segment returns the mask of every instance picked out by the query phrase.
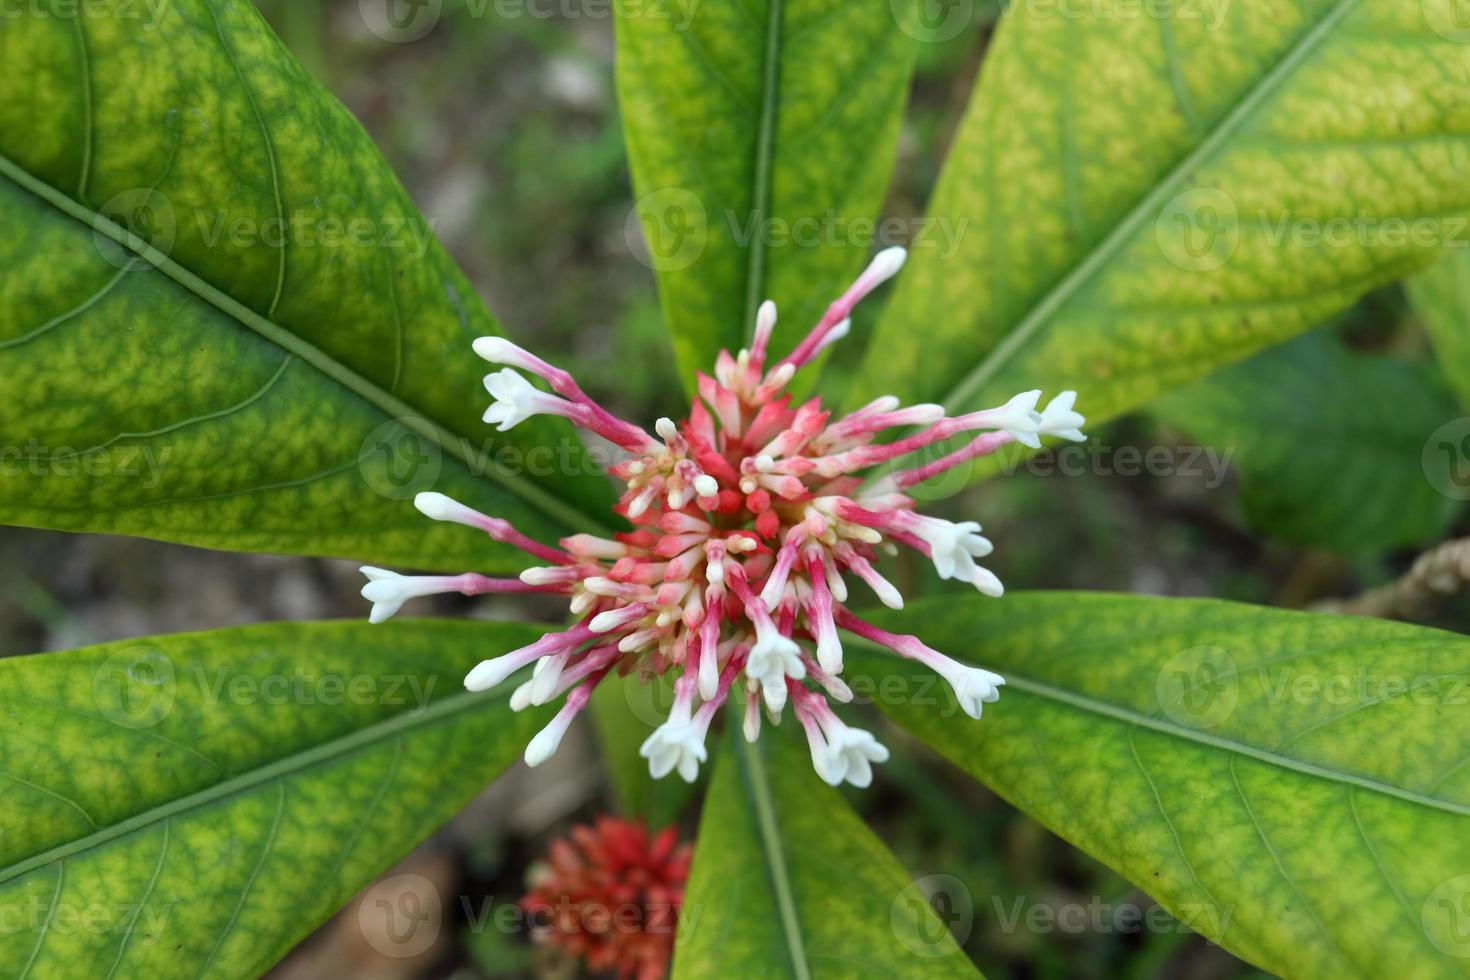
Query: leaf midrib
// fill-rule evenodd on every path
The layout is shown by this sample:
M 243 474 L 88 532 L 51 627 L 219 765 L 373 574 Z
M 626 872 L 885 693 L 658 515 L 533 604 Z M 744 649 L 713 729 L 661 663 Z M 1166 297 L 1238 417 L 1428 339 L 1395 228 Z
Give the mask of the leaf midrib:
M 607 533 L 607 524 L 547 492 L 525 477 L 498 469 L 491 458 L 462 437 L 421 410 L 386 391 L 314 345 L 254 311 L 184 267 L 136 235 L 24 170 L 6 156 L 0 153 L 0 174 L 23 190 L 134 253 L 199 298 L 282 349 L 298 357 L 340 385 L 435 444 L 465 465 L 471 474 L 483 474 L 568 529 Z
M 797 980 L 811 980 L 810 967 L 806 957 L 800 921 L 791 885 L 768 776 L 759 747 L 746 741 L 741 734 L 739 724 L 730 724 L 730 734 L 743 782 L 747 790 L 746 798 L 754 814 L 767 874 L 793 973 Z
M 1201 162 L 1218 150 L 1303 62 L 1360 0 L 1341 0 L 1312 28 L 1306 31 L 1262 79 L 1258 82 L 1172 170 L 1148 192 L 1098 244 L 1035 304 L 978 365 L 941 400 L 948 409 L 955 412 L 981 391 L 1037 332 L 1049 322 L 1055 312 L 1115 258 L 1128 239 Z
M 1335 770 L 1178 724 L 1169 720 L 1147 716 L 1129 708 L 1104 701 L 1019 674 L 1009 669 L 1001 669 L 1007 687 L 1024 693 L 1119 722 L 1249 758 L 1300 774 L 1354 786 L 1408 802 L 1460 816 L 1470 816 L 1470 804 L 1461 804 L 1394 786 L 1369 778 Z M 849 634 L 843 644 L 859 647 L 881 656 L 891 658 L 898 657 L 891 650 Z
M 278 759 L 193 793 L 170 800 L 89 834 L 61 844 L 0 870 L 0 885 L 55 862 L 104 845 L 153 824 L 265 785 L 276 779 L 296 774 L 382 741 L 446 720 L 471 709 L 480 709 L 506 698 L 504 690 L 492 694 L 454 693 L 419 711 L 411 710 Z
M 775 150 L 775 129 L 778 107 L 784 0 L 768 0 L 759 125 L 756 145 L 752 191 L 752 207 L 758 219 L 766 220 L 770 207 L 771 179 Z M 762 302 L 765 283 L 767 253 L 764 234 L 756 234 L 752 239 L 747 269 L 744 319 L 738 332 L 743 342 L 748 335 L 753 335 L 757 307 Z

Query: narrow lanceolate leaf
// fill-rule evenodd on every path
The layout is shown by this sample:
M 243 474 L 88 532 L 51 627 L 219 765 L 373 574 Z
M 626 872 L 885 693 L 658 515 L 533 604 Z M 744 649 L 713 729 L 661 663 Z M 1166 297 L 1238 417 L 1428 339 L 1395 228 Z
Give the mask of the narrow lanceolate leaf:
M 1432 363 L 1351 352 L 1329 334 L 1312 334 L 1262 353 L 1157 402 L 1156 414 L 1230 457 L 1240 474 L 1242 498 L 1247 519 L 1260 530 L 1295 542 L 1357 553 L 1426 543 L 1439 537 L 1455 519 L 1463 500 L 1448 468 L 1459 464 L 1459 446 L 1448 460 L 1434 450 L 1433 435 L 1461 413 Z
M 564 428 L 538 428 L 503 438 L 478 421 L 486 399 L 470 343 L 496 327 L 355 120 L 300 69 L 245 0 L 190 0 L 145 6 L 117 0 L 66 18 L 31 7 L 3 20 L 0 56 L 9 76 L 0 122 L 0 521 L 67 530 L 122 532 L 218 548 L 339 555 L 397 564 L 497 568 L 512 564 L 510 553 L 458 528 L 429 526 L 407 503 L 417 490 L 440 489 L 545 536 L 576 523 L 573 504 L 602 500 L 602 490 Z
M 1470 47 L 1455 20 L 1453 0 L 1272 0 L 1262 3 L 1174 3 L 1150 16 L 1134 16 L 1125 0 L 1109 0 L 1070 18 L 1038 5 L 1010 5 L 930 205 L 931 219 L 967 229 L 954 255 L 916 251 L 880 326 L 859 391 L 942 399 L 954 409 L 984 405 L 1030 387 L 1078 389 L 1080 407 L 1093 421 L 1113 416 L 1171 388 L 1321 322 L 1370 288 L 1429 264 L 1441 245 L 1463 239 L 1470 202 L 1470 139 L 1464 107 L 1470 104 Z
M 1470 251 L 1462 247 L 1449 251 L 1443 259 L 1424 272 L 1408 281 L 1406 285 L 1411 304 L 1430 334 L 1442 370 L 1455 389 L 1462 405 L 1470 406 Z
M 437 827 L 517 757 L 546 712 L 513 715 L 502 697 L 466 695 L 460 683 L 464 668 L 480 656 L 524 644 L 540 632 L 530 627 L 468 622 L 414 622 L 372 628 L 364 624 L 291 624 L 152 638 L 0 662 L 6 709 L 0 719 L 0 826 L 0 906 L 19 912 L 0 947 L 0 975 L 38 977 L 257 977 L 375 876 Z M 425 908 L 422 930 L 385 955 L 422 953 L 440 926 L 436 910 Z
M 717 767 L 705 806 L 674 959 L 674 979 L 725 976 L 812 978 L 900 977 L 975 978 L 980 977 L 931 906 L 923 878 L 913 879 L 836 792 L 814 775 L 807 752 L 793 740 L 771 732 L 753 747 L 743 740 L 736 725 Z
M 639 224 L 659 282 L 662 306 L 685 377 L 709 368 L 721 347 L 735 351 L 746 342 L 760 301 L 773 298 L 781 310 L 772 350 L 785 352 L 811 327 L 860 267 L 875 242 L 875 217 L 886 191 L 915 52 L 912 3 L 849 3 L 842 0 L 739 0 L 723 4 L 679 0 L 665 5 L 618 3 L 618 90 L 638 203 L 629 225 Z
M 886 617 L 889 627 L 922 631 L 931 645 L 1002 672 L 1009 683 L 979 723 L 947 710 L 948 695 L 933 677 L 893 657 L 853 650 L 855 672 L 876 674 L 881 707 L 925 741 L 1056 832 L 1125 875 L 1195 930 L 1272 973 L 1289 977 L 1465 977 L 1470 968 L 1470 639 L 1426 628 L 1266 609 L 1223 602 L 1084 594 L 1019 594 L 997 602 L 925 602 Z

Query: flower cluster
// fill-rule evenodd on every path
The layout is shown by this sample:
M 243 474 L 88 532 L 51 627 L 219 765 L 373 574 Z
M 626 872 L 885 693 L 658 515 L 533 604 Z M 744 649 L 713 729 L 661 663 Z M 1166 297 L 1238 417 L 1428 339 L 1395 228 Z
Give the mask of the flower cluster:
M 1039 409 L 1040 391 L 1025 392 L 998 407 L 949 418 L 939 405 L 902 406 L 885 396 L 835 420 L 818 398 L 798 402 L 786 390 L 794 375 L 849 330 L 852 308 L 903 265 L 902 248 L 881 252 L 793 352 L 770 364 L 767 349 L 778 314 L 771 301 L 760 306 L 750 348 L 720 354 L 713 375 L 698 375 L 698 400 L 683 423 L 660 418 L 652 434 L 609 413 L 584 393 L 570 375 L 502 338 L 480 338 L 473 349 L 499 368 L 484 379 L 494 401 L 483 418 L 503 431 L 534 415 L 559 415 L 617 446 L 627 455 L 611 471 L 626 487 L 616 508 L 634 529 L 608 538 L 577 534 L 552 547 L 528 539 L 503 520 L 478 513 L 438 493 L 419 494 L 414 504 L 427 517 L 474 527 L 544 563 L 508 581 L 476 575 L 411 577 L 364 567 L 374 623 L 392 616 L 407 598 L 435 593 L 548 592 L 568 596 L 574 626 L 476 666 L 464 681 L 470 690 L 488 690 L 533 663 L 535 672 L 511 696 L 516 710 L 567 696 L 559 714 L 528 745 L 525 761 L 534 766 L 550 757 L 598 683 L 612 671 L 677 672 L 672 713 L 641 747 L 655 778 L 675 771 L 692 782 L 706 757 L 705 738 L 715 713 L 732 696 L 743 700 L 743 734 L 754 742 L 765 716 L 777 724 L 788 703 L 807 737 L 815 770 L 829 783 L 865 786 L 888 752 L 870 733 L 847 726 L 829 706 L 853 697 L 843 679 L 843 630 L 932 668 L 951 685 L 963 710 L 975 719 L 998 695 L 1004 678 L 863 621 L 848 610 L 849 579 L 860 580 L 886 607 L 903 608 L 902 595 L 874 566 L 879 555 L 910 547 L 930 560 L 941 577 L 970 583 L 984 595 L 1001 596 L 1004 587 L 993 572 L 977 563 L 993 550 L 976 522 L 957 523 L 916 513 L 908 488 L 1014 441 L 1036 448 L 1044 436 L 1083 440 L 1073 392 L 1064 392 Z M 971 432 L 963 446 L 922 465 L 899 469 L 904 456 Z M 879 437 L 894 429 L 913 432 L 884 442 Z
M 634 980 L 657 980 L 667 975 L 691 861 L 689 845 L 677 845 L 675 828 L 670 827 L 651 839 L 643 824 L 602 816 L 595 824 L 575 827 L 568 838 L 552 842 L 547 860 L 531 868 L 530 891 L 519 903 L 534 925 L 536 941 L 555 945 L 586 961 L 588 969 Z

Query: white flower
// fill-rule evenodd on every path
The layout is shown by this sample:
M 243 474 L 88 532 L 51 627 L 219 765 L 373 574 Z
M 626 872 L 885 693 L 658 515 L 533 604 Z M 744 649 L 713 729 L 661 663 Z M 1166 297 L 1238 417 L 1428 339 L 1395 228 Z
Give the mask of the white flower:
M 484 413 L 483 419 L 484 423 L 497 425 L 499 431 L 507 431 L 526 419 L 539 414 L 562 414 L 558 409 L 571 406 L 561 399 L 541 392 L 514 369 L 508 368 L 484 376 L 484 383 L 487 390 L 495 400 Z
M 839 721 L 835 721 L 827 727 L 828 781 L 833 785 L 839 785 L 844 780 L 859 788 L 865 788 L 871 784 L 872 777 L 871 763 L 881 763 L 888 760 L 890 753 L 870 732 L 847 726 Z
M 545 704 L 556 695 L 560 678 L 570 656 L 569 651 L 559 654 L 542 658 L 536 663 L 531 684 L 531 703 L 537 705 Z
M 845 776 L 845 771 L 833 771 L 834 762 L 843 765 L 843 759 L 839 756 L 834 758 L 829 744 L 824 737 L 818 722 L 809 719 L 803 723 L 808 741 L 813 768 L 824 781 L 833 786 L 840 785 Z
M 785 683 L 787 677 L 801 681 L 806 675 L 799 645 L 792 639 L 779 633 L 776 628 L 768 622 L 757 622 L 757 642 L 750 651 L 745 670 L 747 675 L 759 681 L 768 707 L 775 711 L 785 704 L 787 693 Z
M 533 768 L 542 764 L 554 755 L 575 717 L 576 712 L 564 709 L 528 743 L 524 756 L 526 764 Z
M 719 668 L 717 654 L 715 650 L 703 650 L 700 655 L 697 676 L 698 691 L 701 698 L 707 701 L 714 699 L 718 691 L 719 683 Z
M 975 667 L 967 667 L 954 661 L 939 666 L 940 672 L 953 689 L 962 710 L 968 715 L 977 720 L 981 718 L 984 704 L 998 701 L 1000 694 L 999 688 L 1006 683 L 1003 677 L 990 671 Z
M 1008 433 L 1019 442 L 1033 449 L 1040 448 L 1041 444 L 1037 433 L 1043 416 L 1035 410 L 1041 394 L 1041 390 L 1031 390 L 1014 396 L 1003 406 L 983 413 L 988 422 L 996 428 Z
M 676 770 L 685 781 L 692 783 L 697 777 L 700 764 L 707 760 L 707 751 L 704 744 L 705 730 L 697 721 L 691 721 L 687 705 L 682 712 L 676 709 L 669 719 L 647 738 L 640 749 L 640 755 L 648 760 L 652 778 L 659 779 Z
M 936 518 L 916 517 L 905 526 L 910 529 L 930 546 L 931 557 L 940 578 L 974 582 L 977 567 L 972 559 L 986 556 L 993 551 L 993 544 L 980 534 L 981 526 L 973 521 L 955 523 Z
M 1076 391 L 1064 391 L 1049 402 L 1041 414 L 1037 430 L 1039 435 L 1054 436 L 1073 441 L 1085 441 L 1086 437 L 1081 431 L 1081 427 L 1085 422 L 1085 418 L 1073 410 L 1077 395 Z
M 392 571 L 370 566 L 361 566 L 360 571 L 370 580 L 362 589 L 360 594 L 374 604 L 370 614 L 370 623 L 376 624 L 381 623 L 392 617 L 408 599 L 459 590 L 460 583 L 457 577 L 433 576 L 404 576 Z

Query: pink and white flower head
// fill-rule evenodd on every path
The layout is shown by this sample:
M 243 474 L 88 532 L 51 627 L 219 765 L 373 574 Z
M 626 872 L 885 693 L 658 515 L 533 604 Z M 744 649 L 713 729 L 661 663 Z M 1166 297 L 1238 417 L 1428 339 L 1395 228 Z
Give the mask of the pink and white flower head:
M 771 364 L 767 349 L 777 318 L 773 302 L 761 305 L 750 348 L 718 356 L 713 375 L 698 375 L 699 398 L 685 421 L 659 419 L 652 433 L 612 415 L 584 393 L 571 376 L 501 337 L 480 338 L 473 350 L 496 367 L 484 381 L 494 400 L 483 419 L 504 431 L 535 415 L 558 415 L 620 447 L 626 455 L 611 471 L 626 486 L 616 509 L 633 527 L 608 539 L 579 533 L 551 547 L 437 493 L 419 494 L 414 505 L 428 518 L 467 525 L 540 561 L 513 580 L 476 575 L 408 577 L 368 566 L 363 595 L 374 603 L 372 622 L 388 619 L 410 598 L 437 593 L 539 592 L 566 595 L 575 622 L 569 629 L 475 666 L 464 682 L 471 691 L 495 687 L 526 666 L 535 669 L 510 697 L 515 710 L 566 698 L 554 720 L 527 746 L 526 761 L 533 766 L 549 758 L 595 688 L 612 670 L 677 674 L 672 714 L 641 747 L 655 778 L 674 772 L 692 782 L 706 758 L 705 738 L 716 711 L 736 692 L 743 701 L 743 731 L 754 742 L 764 714 L 776 721 L 789 703 L 808 738 L 816 771 L 830 784 L 869 785 L 872 765 L 889 754 L 870 733 L 845 726 L 829 705 L 853 697 L 843 679 L 843 632 L 880 644 L 941 674 L 972 718 L 998 698 L 1003 678 L 865 622 L 848 610 L 849 578 L 860 580 L 886 607 L 903 608 L 901 593 L 874 567 L 879 554 L 904 545 L 930 559 L 940 577 L 969 583 L 986 596 L 1003 595 L 998 576 L 976 562 L 994 549 L 974 521 L 956 523 L 915 513 L 912 486 L 1015 441 L 1035 448 L 1044 436 L 1083 440 L 1074 392 L 1063 392 L 1038 411 L 1041 393 L 1029 390 L 994 408 L 949 418 L 940 405 L 903 406 L 888 396 L 835 419 L 817 397 L 800 403 L 785 390 L 795 374 L 848 331 L 854 306 L 903 265 L 903 249 L 883 251 L 792 352 Z M 962 447 L 922 465 L 895 469 L 907 455 L 958 435 L 970 436 Z M 879 437 L 900 427 L 916 431 L 888 442 Z

